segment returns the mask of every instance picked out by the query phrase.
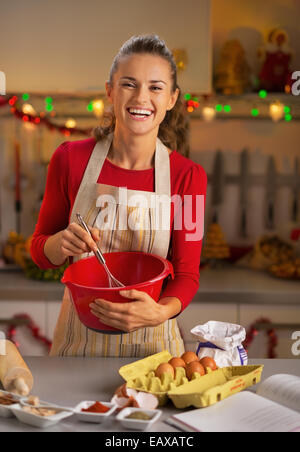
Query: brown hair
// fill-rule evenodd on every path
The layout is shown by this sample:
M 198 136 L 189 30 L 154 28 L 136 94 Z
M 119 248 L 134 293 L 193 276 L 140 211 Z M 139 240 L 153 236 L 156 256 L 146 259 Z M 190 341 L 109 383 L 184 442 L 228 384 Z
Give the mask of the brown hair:
M 172 150 L 176 150 L 182 154 L 188 157 L 189 153 L 188 135 L 189 129 L 189 125 L 183 102 L 181 91 L 177 84 L 177 68 L 172 53 L 166 45 L 166 43 L 155 34 L 147 34 L 145 35 L 133 36 L 123 44 L 118 53 L 115 57 L 112 64 L 109 76 L 109 82 L 112 86 L 113 76 L 118 68 L 119 61 L 125 56 L 138 53 L 146 53 L 159 56 L 169 62 L 171 71 L 172 87 L 172 94 L 178 87 L 179 91 L 178 98 L 174 106 L 171 110 L 167 111 L 164 119 L 160 125 L 159 129 L 158 136 L 164 144 Z M 114 131 L 116 119 L 113 110 L 113 106 L 104 112 L 100 125 L 93 129 L 93 135 L 97 141 L 102 140 L 105 136 Z

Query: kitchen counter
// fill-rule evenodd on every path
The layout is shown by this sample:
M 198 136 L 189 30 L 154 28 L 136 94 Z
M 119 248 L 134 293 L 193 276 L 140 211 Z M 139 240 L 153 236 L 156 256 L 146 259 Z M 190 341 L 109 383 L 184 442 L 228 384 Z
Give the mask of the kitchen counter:
M 300 299 L 299 295 L 300 289 L 300 281 L 281 280 L 263 272 L 230 266 L 227 266 L 221 269 L 215 269 L 203 268 L 200 272 L 200 287 L 193 301 L 203 301 L 211 303 L 274 304 L 300 305 Z M 21 301 L 58 301 L 62 298 L 64 287 L 62 283 L 56 282 L 36 281 L 27 279 L 21 271 L 0 271 L 0 301 L 16 300 Z
M 43 400 L 62 405 L 72 407 L 84 400 L 91 400 L 110 401 L 115 389 L 124 382 L 118 373 L 120 367 L 136 360 L 136 358 L 75 358 L 43 357 L 31 357 L 26 359 L 35 379 L 34 387 L 32 393 L 39 396 Z M 56 432 L 89 431 L 101 431 L 110 432 L 131 431 L 125 429 L 113 418 L 104 424 L 91 424 L 80 422 L 73 415 L 54 427 L 44 430 Z M 300 376 L 300 360 L 250 360 L 248 364 L 261 364 L 265 366 L 262 375 L 262 380 L 276 373 L 287 373 Z M 170 402 L 162 408 L 163 413 L 159 421 L 147 431 L 152 432 L 176 432 L 180 431 L 164 422 L 168 417 L 179 411 Z M 8 419 L 0 418 L 0 432 L 25 432 L 40 431 L 33 427 L 21 423 L 15 418 Z M 257 384 L 248 390 L 256 390 Z

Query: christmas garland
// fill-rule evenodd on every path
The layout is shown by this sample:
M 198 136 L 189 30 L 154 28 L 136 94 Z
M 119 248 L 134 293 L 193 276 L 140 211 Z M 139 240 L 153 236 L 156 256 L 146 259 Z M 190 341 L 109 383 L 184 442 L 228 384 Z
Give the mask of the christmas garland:
M 18 100 L 17 96 L 8 97 L 0 96 L 0 107 L 10 105 L 10 111 L 16 118 L 35 125 L 45 125 L 49 130 L 53 131 L 55 130 L 65 135 L 65 136 L 69 136 L 72 134 L 80 134 L 90 136 L 93 128 L 88 128 L 84 129 L 82 128 L 61 126 L 53 122 L 46 117 L 45 117 L 43 112 L 39 115 L 35 115 L 25 114 L 19 109 L 15 105 L 17 100 Z
M 47 348 L 49 352 L 52 345 L 52 342 L 44 336 L 40 334 L 40 328 L 36 325 L 31 317 L 27 314 L 18 314 L 13 316 L 13 319 L 22 319 L 27 321 L 26 326 L 30 331 L 32 335 L 36 340 L 42 342 Z M 11 341 L 18 347 L 21 345 L 15 340 L 15 338 L 17 325 L 13 323 L 12 322 L 8 329 L 7 334 L 7 339 Z
M 258 335 L 259 332 L 255 325 L 260 324 L 272 323 L 269 319 L 265 318 L 260 318 L 255 321 L 250 327 L 246 335 L 246 339 L 243 344 L 243 345 L 247 352 L 249 347 L 253 341 L 254 337 Z M 268 345 L 268 357 L 269 359 L 273 359 L 277 357 L 276 352 L 275 354 L 275 349 L 278 343 L 278 339 L 274 329 L 272 328 L 271 328 L 265 332 L 269 338 Z

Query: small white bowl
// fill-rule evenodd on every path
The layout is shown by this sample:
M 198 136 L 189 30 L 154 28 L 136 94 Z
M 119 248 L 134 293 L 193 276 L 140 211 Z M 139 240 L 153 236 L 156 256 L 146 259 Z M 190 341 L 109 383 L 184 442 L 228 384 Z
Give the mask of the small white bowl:
M 55 414 L 51 416 L 42 416 L 27 412 L 22 409 L 22 405 L 24 408 L 24 405 L 19 404 L 17 405 L 13 405 L 11 409 L 14 414 L 18 419 L 20 421 L 24 423 L 35 427 L 42 428 L 46 428 L 51 427 L 59 422 L 64 419 L 73 415 L 73 412 L 68 412 L 62 410 Z M 31 407 L 34 408 L 34 406 Z
M 19 396 L 13 393 L 2 390 L 0 390 L 0 392 L 6 395 L 11 395 L 15 399 L 16 403 L 11 405 L 1 405 L 0 403 L 0 417 L 9 418 L 14 416 L 14 413 L 13 413 L 11 408 L 17 405 L 18 405 L 19 402 L 21 398 L 21 396 Z
M 115 418 L 126 428 L 137 430 L 144 430 L 149 427 L 158 420 L 162 413 L 162 411 L 157 409 L 147 410 L 142 408 L 128 407 L 121 410 L 120 413 Z M 142 412 L 152 417 L 150 420 L 145 420 L 125 418 L 129 415 L 134 412 Z
M 77 419 L 84 422 L 97 423 L 101 423 L 105 422 L 108 417 L 115 411 L 118 406 L 115 404 L 108 402 L 99 402 L 106 406 L 110 408 L 109 410 L 104 413 L 95 413 L 83 412 L 80 410 L 85 409 L 86 409 L 95 404 L 95 401 L 83 401 L 77 405 L 74 409 L 74 413 Z

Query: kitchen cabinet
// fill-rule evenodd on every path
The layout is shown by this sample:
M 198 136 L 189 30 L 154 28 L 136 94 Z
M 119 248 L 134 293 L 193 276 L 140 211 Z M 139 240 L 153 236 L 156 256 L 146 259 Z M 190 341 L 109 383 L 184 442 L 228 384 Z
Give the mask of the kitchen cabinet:
M 300 332 L 300 282 L 278 280 L 262 272 L 228 266 L 220 269 L 201 269 L 200 284 L 199 290 L 190 304 L 177 319 L 186 348 L 193 350 L 197 347 L 197 340 L 191 335 L 190 330 L 197 325 L 212 320 L 241 324 L 248 330 L 253 323 L 261 318 L 267 318 L 272 322 L 284 324 L 299 324 Z M 31 317 L 40 329 L 41 333 L 51 340 L 53 336 L 57 318 L 59 314 L 64 287 L 61 283 L 51 282 L 33 281 L 26 279 L 22 272 L 0 272 L 0 318 L 9 318 L 16 314 L 26 313 Z M 26 327 L 17 327 L 17 339 L 21 344 L 20 350 L 25 355 L 43 355 L 47 353 L 45 346 L 37 342 Z M 275 329 L 278 339 L 278 344 L 275 350 L 278 358 L 299 358 L 291 353 L 293 329 Z M 267 346 L 268 338 L 265 332 L 261 331 L 254 339 L 249 349 L 249 358 L 267 358 Z M 5 328 L 0 325 L 0 330 Z

